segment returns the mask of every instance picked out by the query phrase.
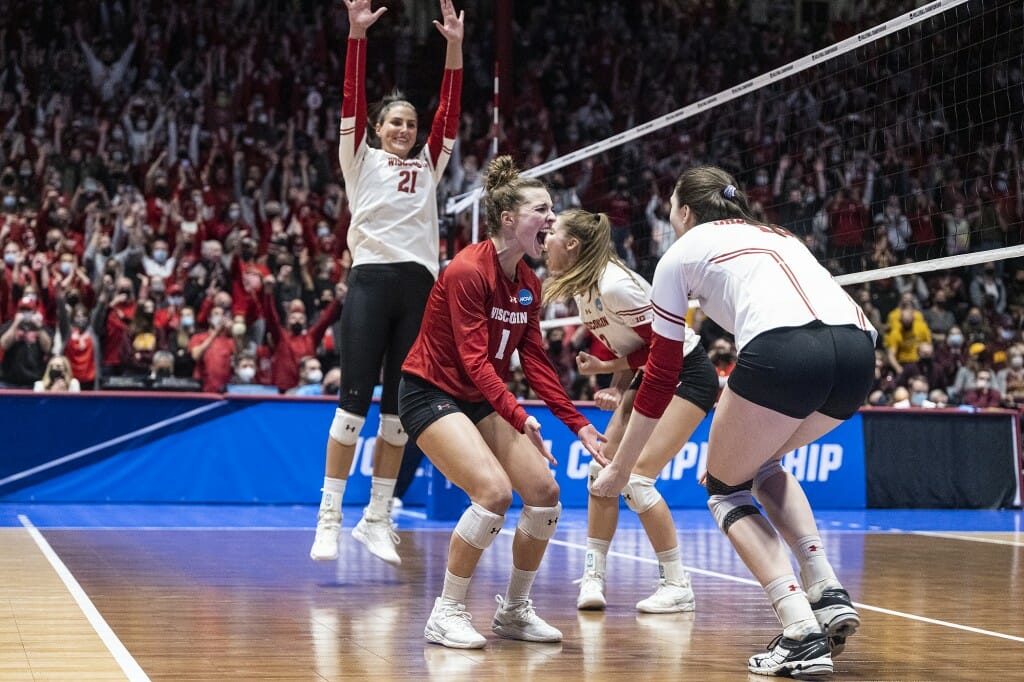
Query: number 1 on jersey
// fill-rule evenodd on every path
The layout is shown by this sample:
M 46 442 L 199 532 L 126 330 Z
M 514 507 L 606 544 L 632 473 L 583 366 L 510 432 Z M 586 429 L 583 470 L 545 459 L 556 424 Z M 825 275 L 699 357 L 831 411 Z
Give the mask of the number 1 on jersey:
M 495 356 L 496 359 L 503 360 L 507 344 L 510 337 L 510 330 L 506 328 L 501 330 L 501 340 Z
M 398 187 L 398 191 L 412 194 L 416 192 L 417 170 L 403 170 L 399 172 L 400 180 Z

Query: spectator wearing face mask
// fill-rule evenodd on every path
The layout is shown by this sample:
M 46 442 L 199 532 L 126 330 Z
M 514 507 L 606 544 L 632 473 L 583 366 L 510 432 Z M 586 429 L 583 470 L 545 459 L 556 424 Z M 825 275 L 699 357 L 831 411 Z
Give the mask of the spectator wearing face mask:
M 299 384 L 299 362 L 301 358 L 314 357 L 327 329 L 339 319 L 346 290 L 340 284 L 335 298 L 321 313 L 314 324 L 307 329 L 307 321 L 305 305 L 297 298 L 288 303 L 285 325 L 282 325 L 272 293 L 275 281 L 273 277 L 267 277 L 264 282 L 264 310 L 266 317 L 267 341 L 273 354 L 272 369 L 275 384 L 283 393 Z
M 92 322 L 89 308 L 83 304 L 75 291 L 66 292 L 61 288 L 57 288 L 56 295 L 57 329 L 59 333 L 59 347 L 55 346 L 55 352 L 64 355 L 70 367 L 71 376 L 86 390 L 94 388 L 97 375 L 98 341 Z
M 194 377 L 201 381 L 203 392 L 221 393 L 233 374 L 232 358 L 236 353 L 244 350 L 239 343 L 239 339 L 232 337 L 232 320 L 226 313 L 225 309 L 215 305 L 210 312 L 208 331 L 196 334 L 189 340 L 189 351 L 196 364 Z
M 102 371 L 105 376 L 119 376 L 123 373 L 126 350 L 130 345 L 129 329 L 137 309 L 132 281 L 125 277 L 119 277 L 114 281 L 107 281 L 99 297 L 97 305 L 96 328 L 101 344 Z
M 290 395 L 301 396 L 314 396 L 323 395 L 323 389 L 321 385 L 323 378 L 322 368 L 319 360 L 315 357 L 304 357 L 299 361 L 298 368 L 299 384 L 286 392 Z
M 13 319 L 0 327 L 0 350 L 3 356 L 0 366 L 3 384 L 13 388 L 29 388 L 42 378 L 46 368 L 46 355 L 50 352 L 52 345 L 52 338 L 49 331 L 43 327 L 43 317 L 36 307 L 34 302 L 24 296 L 18 303 L 18 310 Z
M 80 392 L 81 388 L 79 382 L 72 374 L 70 365 L 66 357 L 57 355 L 51 358 L 41 379 L 33 384 L 34 392 Z
M 197 332 L 196 319 L 194 308 L 187 306 L 183 306 L 176 320 L 169 321 L 165 331 L 162 345 L 173 355 L 174 376 L 181 378 L 192 377 L 195 371 L 195 363 L 190 350 L 191 337 Z
M 981 270 L 972 278 L 969 287 L 969 295 L 972 306 L 979 309 L 993 311 L 998 314 L 1004 313 L 1007 305 L 1007 294 L 1005 285 L 1002 278 L 998 277 L 995 264 L 990 262 L 985 264 Z
M 897 373 L 903 373 L 903 363 L 914 363 L 918 361 L 920 344 L 932 342 L 931 332 L 920 313 L 908 306 L 904 306 L 899 309 L 899 323 L 890 328 L 885 343 L 888 361 Z
M 928 382 L 923 376 L 915 376 L 910 381 L 908 386 L 909 392 L 909 406 L 916 408 L 934 408 L 938 405 L 928 398 L 930 387 Z
M 143 257 L 143 268 L 146 275 L 151 278 L 160 278 L 164 280 L 169 280 L 175 275 L 176 255 L 172 255 L 169 251 L 167 241 L 163 239 L 156 239 L 153 242 L 148 254 Z
M 256 355 L 246 350 L 236 354 L 232 362 L 234 369 L 233 375 L 226 387 L 227 392 L 233 394 L 246 394 L 277 393 L 276 388 L 270 385 L 263 384 L 260 380 L 257 364 L 258 360 Z
M 733 345 L 727 338 L 719 338 L 712 345 L 708 353 L 710 359 L 715 369 L 719 379 L 719 395 L 726 385 L 729 376 L 735 367 L 735 350 Z
M 952 385 L 947 389 L 952 399 L 962 404 L 968 390 L 975 386 L 977 376 L 980 371 L 990 369 L 988 349 L 981 343 L 974 343 L 969 346 L 965 360 L 958 370 Z
M 931 299 L 931 304 L 923 313 L 924 320 L 934 335 L 940 335 L 945 336 L 952 328 L 956 326 L 956 318 L 952 311 L 947 308 L 947 295 L 944 289 L 939 289 L 934 292 Z
M 1024 347 L 1017 345 L 1009 349 L 1007 366 L 996 373 L 996 384 L 1003 396 L 1004 406 L 1012 408 L 1024 407 Z
M 974 387 L 966 391 L 964 394 L 962 403 L 977 408 L 990 408 L 1001 406 L 1002 397 L 999 391 L 992 387 L 992 371 L 989 369 L 979 369 L 975 379 Z

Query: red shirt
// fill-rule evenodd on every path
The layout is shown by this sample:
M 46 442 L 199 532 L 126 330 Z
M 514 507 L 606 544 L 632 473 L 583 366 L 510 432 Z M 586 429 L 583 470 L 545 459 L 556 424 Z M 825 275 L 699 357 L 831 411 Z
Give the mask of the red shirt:
M 71 368 L 73 377 L 84 383 L 94 381 L 96 377 L 95 346 L 92 334 L 87 330 L 80 330 L 75 327 L 71 327 L 70 337 L 65 345 L 64 353 L 67 358 Z
M 273 350 L 272 363 L 273 383 L 282 391 L 286 391 L 299 385 L 299 374 L 298 363 L 304 357 L 316 355 L 316 350 L 328 329 L 340 317 L 341 305 L 337 300 L 332 301 L 328 307 L 324 309 L 312 327 L 297 334 L 283 328 L 281 324 L 272 294 L 268 292 L 265 296 L 264 309 L 266 313 L 266 330 L 269 343 Z
M 231 379 L 233 373 L 231 362 L 235 349 L 234 340 L 229 336 L 219 335 L 211 344 L 195 366 L 194 376 L 201 381 L 203 392 L 219 393 L 223 391 L 224 387 Z M 188 348 L 190 352 L 204 342 L 211 332 L 196 333 L 189 341 Z
M 521 432 L 528 415 L 515 397 L 506 389 L 512 352 L 518 349 L 521 364 L 530 386 L 560 420 L 575 433 L 589 423 L 576 409 L 564 391 L 545 350 L 539 324 L 541 284 L 532 269 L 522 260 L 517 264 L 516 281 L 509 280 L 502 271 L 493 242 L 485 239 L 462 250 L 441 274 L 430 295 L 419 334 L 402 367 L 403 371 L 426 380 L 459 400 L 475 402 L 487 400 L 500 415 Z

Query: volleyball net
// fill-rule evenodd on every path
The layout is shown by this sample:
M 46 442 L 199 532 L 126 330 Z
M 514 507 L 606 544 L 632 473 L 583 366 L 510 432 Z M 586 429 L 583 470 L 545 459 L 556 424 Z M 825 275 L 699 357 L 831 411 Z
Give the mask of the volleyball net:
M 674 70 L 662 80 L 670 96 L 702 91 L 692 83 L 719 83 L 722 89 L 633 128 L 526 170 L 523 174 L 548 180 L 559 209 L 577 202 L 588 210 L 607 212 L 623 237 L 615 243 L 630 264 L 649 279 L 659 257 L 674 239 L 667 222 L 668 199 L 678 173 L 692 165 L 715 164 L 733 173 L 750 199 L 756 216 L 796 233 L 844 285 L 969 265 L 1024 255 L 1021 235 L 1024 194 L 1021 176 L 1021 144 L 1024 133 L 1024 60 L 1020 41 L 1024 21 L 1019 1 L 936 0 L 743 82 L 728 83 L 728 73 L 707 79 L 697 66 Z M 479 189 L 448 201 L 448 214 L 473 221 L 475 241 L 482 233 Z

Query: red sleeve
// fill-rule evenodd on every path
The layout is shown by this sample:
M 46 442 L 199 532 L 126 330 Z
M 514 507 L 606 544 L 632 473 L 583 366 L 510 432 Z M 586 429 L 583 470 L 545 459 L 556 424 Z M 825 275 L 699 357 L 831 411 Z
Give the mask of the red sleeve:
M 357 39 L 349 38 L 347 44 L 341 118 L 355 118 L 355 124 L 353 149 L 358 149 L 365 135 L 366 117 L 365 75 L 366 69 L 366 39 Z
M 591 422 L 577 410 L 564 390 L 544 348 L 538 321 L 536 315 L 532 314 L 525 334 L 519 345 L 520 360 L 529 385 L 551 410 L 574 434 Z
M 466 372 L 480 392 L 503 418 L 513 425 L 518 431 L 522 431 L 528 415 L 515 397 L 508 391 L 505 383 L 498 375 L 490 361 L 488 322 L 486 303 L 490 299 L 482 276 L 477 271 L 462 270 L 449 273 L 450 293 L 447 300 L 452 327 L 460 338 L 458 351 L 459 358 Z
M 328 327 L 334 323 L 340 316 L 342 305 L 336 300 L 332 300 L 330 304 L 320 314 L 317 321 L 310 329 L 309 334 L 315 348 L 319 346 Z
M 679 382 L 679 374 L 682 368 L 684 353 L 684 342 L 671 340 L 654 332 L 644 377 L 634 401 L 634 410 L 644 416 L 655 419 L 662 416 L 672 397 Z
M 427 141 L 427 146 L 432 164 L 436 166 L 443 150 L 450 155 L 451 149 L 444 150 L 443 146 L 445 139 L 453 140 L 457 138 L 460 115 L 460 103 L 462 83 L 462 69 L 446 69 L 442 81 L 439 105 L 434 117 L 430 134 Z
M 644 345 L 628 355 L 627 358 L 630 368 L 635 369 L 644 366 L 647 362 L 653 337 L 652 324 L 646 323 L 632 328 L 644 341 Z
M 272 288 L 264 294 L 263 312 L 266 323 L 266 332 L 268 343 L 272 348 L 284 343 L 283 331 L 280 324 L 280 320 Z

